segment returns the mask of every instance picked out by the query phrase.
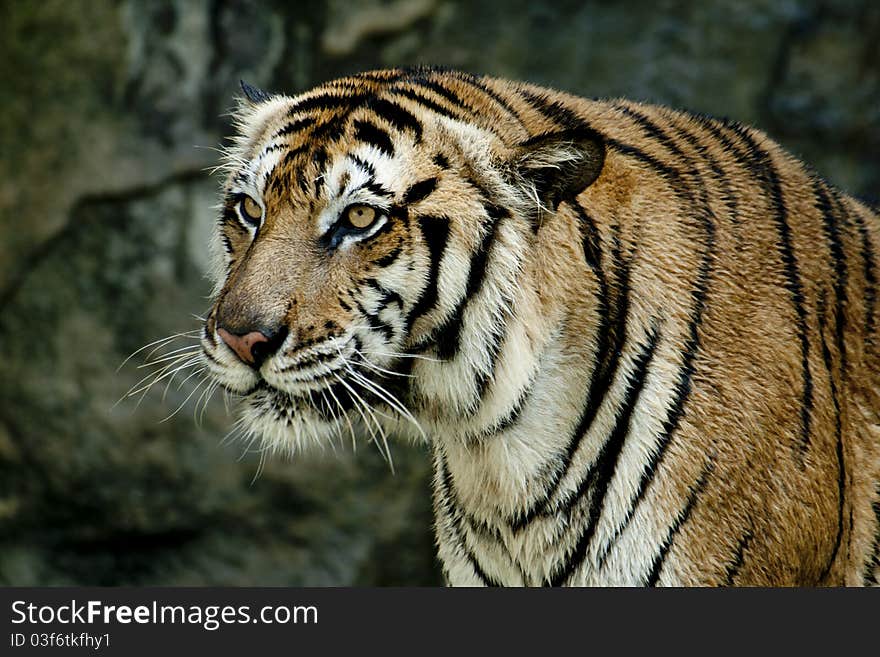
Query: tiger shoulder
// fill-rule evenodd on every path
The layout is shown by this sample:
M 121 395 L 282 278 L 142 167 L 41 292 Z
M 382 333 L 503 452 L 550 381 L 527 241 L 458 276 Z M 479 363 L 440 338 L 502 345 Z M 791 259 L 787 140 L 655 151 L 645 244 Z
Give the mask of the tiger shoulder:
M 222 210 L 214 241 L 216 287 L 202 335 L 202 362 L 217 383 L 241 398 L 242 425 L 270 451 L 294 455 L 312 446 L 365 437 L 388 456 L 391 436 L 412 435 L 424 440 L 432 456 L 436 540 L 445 578 L 454 585 L 876 585 L 880 576 L 880 346 L 877 311 L 880 222 L 876 211 L 833 186 L 758 130 L 733 122 L 625 100 L 589 100 L 533 85 L 452 71 L 418 68 L 375 71 L 336 80 L 299 95 L 269 94 L 244 84 L 235 142 L 228 152 Z

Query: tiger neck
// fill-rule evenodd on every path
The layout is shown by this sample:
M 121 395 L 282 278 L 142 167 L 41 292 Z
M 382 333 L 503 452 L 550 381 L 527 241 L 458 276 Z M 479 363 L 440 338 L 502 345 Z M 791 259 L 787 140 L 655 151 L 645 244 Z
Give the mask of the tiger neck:
M 458 502 L 482 519 L 512 518 L 531 506 L 536 485 L 552 475 L 552 469 L 569 445 L 571 418 L 576 417 L 596 360 L 592 341 L 598 326 L 589 275 L 573 276 L 582 265 L 579 251 L 560 248 L 559 244 L 576 244 L 577 223 L 561 212 L 542 226 L 529 250 L 496 279 L 492 288 L 506 291 L 492 298 L 488 289 L 469 301 L 471 307 L 464 317 L 459 350 L 451 360 L 416 360 L 412 370 L 414 412 L 424 427 L 434 449 L 436 473 L 446 472 Z M 504 308 L 503 314 L 490 310 L 481 315 L 482 307 Z
M 540 489 L 539 482 L 551 476 L 553 466 L 568 447 L 571 416 L 578 403 L 579 385 L 571 379 L 570 372 L 577 370 L 560 341 L 551 340 L 535 358 L 534 371 L 522 387 L 505 395 L 506 404 L 497 403 L 495 414 L 485 410 L 485 416 L 493 416 L 495 420 L 475 427 L 450 416 L 447 421 L 434 422 L 430 436 L 434 453 L 435 485 L 445 476 L 448 495 L 461 507 L 480 520 L 493 524 L 499 520 L 507 521 L 520 515 L 534 503 L 534 490 Z

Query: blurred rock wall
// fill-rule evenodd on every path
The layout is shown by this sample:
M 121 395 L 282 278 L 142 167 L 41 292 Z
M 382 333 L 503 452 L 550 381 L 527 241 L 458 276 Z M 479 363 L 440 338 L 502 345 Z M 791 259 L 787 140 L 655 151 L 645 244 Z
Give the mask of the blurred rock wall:
M 880 4 L 868 1 L 629 2 L 401 0 L 317 1 L 173 0 L 101 2 L 50 0 L 0 4 L 0 363 L 0 584 L 197 584 L 258 585 L 433 584 L 439 582 L 433 554 L 427 460 L 422 450 L 397 443 L 393 476 L 369 444 L 288 462 L 264 463 L 241 442 L 221 440 L 232 425 L 219 395 L 196 416 L 194 380 L 113 405 L 144 373 L 139 356 L 117 369 L 134 350 L 163 336 L 196 328 L 207 303 L 206 248 L 219 181 L 207 175 L 223 137 L 230 134 L 227 114 L 240 77 L 269 90 L 296 92 L 343 73 L 398 64 L 431 63 L 532 81 L 589 96 L 624 96 L 728 116 L 761 126 L 847 191 L 876 198 L 880 186 Z

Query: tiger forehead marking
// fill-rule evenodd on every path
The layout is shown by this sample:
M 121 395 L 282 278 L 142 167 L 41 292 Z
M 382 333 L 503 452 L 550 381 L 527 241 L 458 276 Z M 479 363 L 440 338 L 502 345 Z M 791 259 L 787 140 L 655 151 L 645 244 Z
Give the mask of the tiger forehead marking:
M 202 339 L 205 362 L 218 382 L 243 398 L 243 423 L 271 451 L 294 452 L 344 436 L 367 435 L 389 459 L 388 436 L 409 434 L 426 440 L 434 462 L 433 498 L 439 555 L 449 583 L 468 585 L 877 585 L 880 574 L 880 357 L 877 311 L 879 228 L 877 212 L 831 186 L 765 135 L 740 124 L 623 100 L 591 101 L 532 85 L 450 71 L 419 68 L 375 71 L 327 83 L 300 96 L 270 95 L 245 85 L 216 237 L 215 294 Z

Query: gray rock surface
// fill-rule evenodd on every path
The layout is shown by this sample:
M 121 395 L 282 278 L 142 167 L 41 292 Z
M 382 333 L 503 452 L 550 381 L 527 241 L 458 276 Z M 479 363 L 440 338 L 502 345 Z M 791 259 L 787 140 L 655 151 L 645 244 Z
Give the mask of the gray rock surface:
M 165 335 L 193 329 L 206 305 L 206 246 L 218 181 L 207 176 L 223 137 L 230 134 L 227 114 L 240 77 L 271 90 L 299 91 L 337 75 L 386 65 L 432 63 L 538 82 L 587 96 L 628 96 L 735 118 L 763 127 L 846 191 L 876 197 L 880 190 L 880 10 L 875 2 L 740 2 L 471 2 L 435 0 L 258 3 L 241 0 L 72 3 L 52 0 L 40 3 L 5 3 L 0 22 L 0 443 L 0 584 L 201 584 L 258 585 L 433 584 L 439 581 L 432 545 L 427 456 L 420 449 L 396 443 L 394 476 L 369 444 L 296 460 L 264 463 L 239 440 L 221 441 L 233 424 L 219 395 L 202 410 L 186 399 L 198 381 L 150 390 L 139 404 L 118 399 L 145 374 L 138 356 L 116 369 L 134 350 Z

